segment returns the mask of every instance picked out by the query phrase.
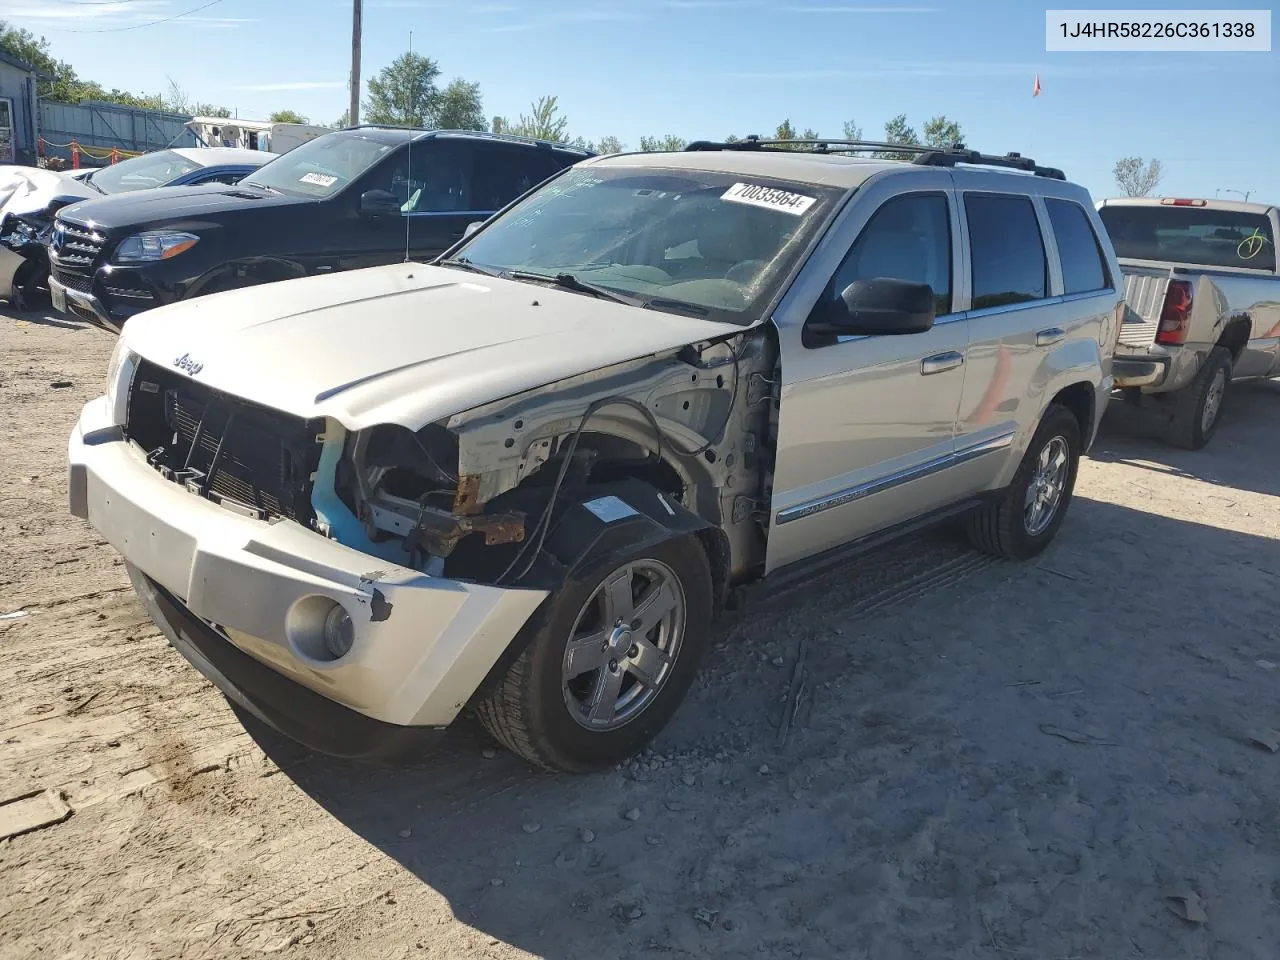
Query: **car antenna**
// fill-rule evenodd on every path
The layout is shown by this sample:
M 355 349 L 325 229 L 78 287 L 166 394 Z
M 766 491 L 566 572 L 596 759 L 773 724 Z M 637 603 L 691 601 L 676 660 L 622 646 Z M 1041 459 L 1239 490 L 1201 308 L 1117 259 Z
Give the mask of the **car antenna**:
M 410 137 L 409 144 L 407 168 L 407 187 L 406 196 L 412 200 L 413 183 L 412 168 L 413 145 L 416 139 L 416 135 Z M 405 226 L 405 250 L 404 263 L 410 263 L 410 225 L 412 217 L 412 210 L 404 210 Z M 408 53 L 412 55 L 412 29 L 408 33 Z

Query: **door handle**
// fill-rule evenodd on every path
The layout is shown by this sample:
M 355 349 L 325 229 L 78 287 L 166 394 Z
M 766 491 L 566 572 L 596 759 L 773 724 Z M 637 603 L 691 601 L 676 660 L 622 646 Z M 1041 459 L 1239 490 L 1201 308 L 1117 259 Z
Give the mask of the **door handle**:
M 961 366 L 964 362 L 964 358 L 961 353 L 953 351 L 939 354 L 924 358 L 921 362 L 921 374 L 926 376 L 941 373 Z
M 1056 327 L 1052 327 L 1038 332 L 1036 336 L 1036 342 L 1037 346 L 1045 346 L 1057 343 L 1065 339 L 1066 334 L 1064 330 Z

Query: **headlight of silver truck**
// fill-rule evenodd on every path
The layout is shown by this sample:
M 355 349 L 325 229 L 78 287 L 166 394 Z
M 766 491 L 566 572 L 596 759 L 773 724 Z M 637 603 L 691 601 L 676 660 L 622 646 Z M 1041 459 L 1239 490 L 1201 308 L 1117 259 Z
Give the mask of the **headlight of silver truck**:
M 136 356 L 125 344 L 122 339 L 118 339 L 108 364 L 106 390 L 107 403 L 111 411 L 113 424 L 123 425 L 127 417 L 128 392 L 136 364 Z
M 128 263 L 149 262 L 170 259 L 193 247 L 200 238 L 189 233 L 174 231 L 150 231 L 128 237 L 118 247 L 113 258 L 116 263 Z

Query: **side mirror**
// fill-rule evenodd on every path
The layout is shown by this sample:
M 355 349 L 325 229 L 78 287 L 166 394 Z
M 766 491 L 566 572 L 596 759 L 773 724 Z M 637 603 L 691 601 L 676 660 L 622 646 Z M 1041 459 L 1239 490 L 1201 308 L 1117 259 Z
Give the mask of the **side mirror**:
M 854 282 L 844 289 L 840 298 L 817 311 L 806 327 L 814 334 L 830 336 L 853 335 L 894 335 L 920 333 L 930 330 L 935 319 L 936 303 L 932 286 L 893 278 L 874 278 Z
M 399 216 L 401 212 L 401 204 L 394 193 L 384 190 L 374 189 L 365 192 L 361 195 L 359 208 L 362 215 L 375 217 L 384 216 Z
M 463 236 L 464 239 L 468 238 L 474 234 L 482 225 L 483 221 L 473 221 L 467 225 L 464 231 Z

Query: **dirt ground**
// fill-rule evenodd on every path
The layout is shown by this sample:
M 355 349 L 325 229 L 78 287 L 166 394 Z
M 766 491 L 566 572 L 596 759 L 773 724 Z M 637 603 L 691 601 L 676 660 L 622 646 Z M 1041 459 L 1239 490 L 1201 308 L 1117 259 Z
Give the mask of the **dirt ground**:
M 605 958 L 766 956 L 894 959 L 1276 958 L 1280 928 L 1280 757 L 1249 739 L 1280 728 L 1280 442 L 1280 382 L 1237 387 L 1211 448 L 1187 454 L 1140 437 L 1134 423 L 1109 425 L 1081 470 L 1076 497 L 1057 543 L 1039 561 L 1019 566 L 985 559 L 942 532 L 879 553 L 754 604 L 723 622 L 702 679 L 651 755 L 614 773 L 579 778 L 540 774 L 492 747 L 472 721 L 456 725 L 440 750 L 410 769 L 371 769 L 334 762 L 242 725 L 223 698 L 159 637 L 134 600 L 118 557 L 66 508 L 65 441 L 82 403 L 99 393 L 112 338 L 91 328 L 34 314 L 0 320 L 0 617 L 0 654 L 0 804 L 39 790 L 61 791 L 65 820 L 0 842 L 0 958 L 477 957 Z M 805 683 L 795 712 L 786 698 L 803 643 Z M 1192 897 L 1205 922 L 1182 919 L 1171 893 Z

